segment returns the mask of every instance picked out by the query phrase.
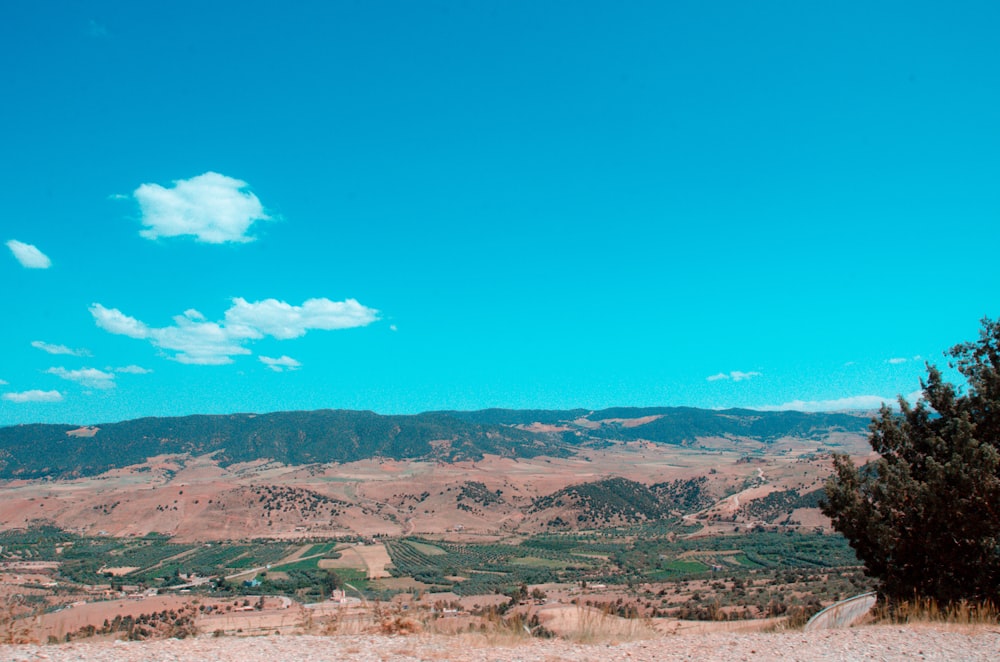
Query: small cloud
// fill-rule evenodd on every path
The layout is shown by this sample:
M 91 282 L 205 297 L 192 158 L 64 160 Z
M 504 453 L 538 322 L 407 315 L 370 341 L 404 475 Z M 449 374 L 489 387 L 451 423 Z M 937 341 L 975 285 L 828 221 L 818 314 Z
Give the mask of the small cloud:
M 290 357 L 284 355 L 279 358 L 274 358 L 263 356 L 259 356 L 260 361 L 266 365 L 272 370 L 276 372 L 282 372 L 286 370 L 290 371 L 299 369 L 301 366 L 300 362 Z
M 32 341 L 31 346 L 35 348 L 54 355 L 67 355 L 81 357 L 91 356 L 90 352 L 85 349 L 76 349 L 70 348 L 64 345 L 59 345 L 47 343 L 43 341 Z
M 892 398 L 885 398 L 874 395 L 860 395 L 836 399 L 811 401 L 796 400 L 779 405 L 759 407 L 755 408 L 764 411 L 781 411 L 790 410 L 808 412 L 816 412 L 850 410 L 868 410 L 879 409 L 883 403 L 895 406 L 897 402 Z
M 62 400 L 63 396 L 59 391 L 53 390 L 49 391 L 35 390 L 28 390 L 30 391 L 5 393 L 2 397 L 6 400 L 17 403 L 44 402 L 58 402 Z
M 755 377 L 760 376 L 761 372 L 750 371 L 752 372 L 732 371 L 728 373 L 720 373 L 706 377 L 707 381 L 731 380 L 737 382 L 748 380 Z
M 397 332 L 398 330 L 398 329 L 397 325 L 393 324 L 392 323 L 389 327 L 390 331 Z
M 11 239 L 5 243 L 14 256 L 23 267 L 34 269 L 48 269 L 51 265 L 51 259 L 33 245 Z
M 106 27 L 100 24 L 94 20 L 90 20 L 88 26 L 88 31 L 91 37 L 98 38 L 107 37 L 109 33 Z
M 899 357 L 895 357 L 887 360 L 886 362 L 889 364 L 896 365 L 904 363 L 908 361 L 908 358 Z
M 99 327 L 113 334 L 127 336 L 138 339 L 146 339 L 149 335 L 149 329 L 142 322 L 123 314 L 120 310 L 107 308 L 95 302 L 89 309 Z
M 99 327 L 111 333 L 149 341 L 155 347 L 176 353 L 172 359 L 182 363 L 206 365 L 221 365 L 233 363 L 232 357 L 252 353 L 245 345 L 249 342 L 269 336 L 282 340 L 300 337 L 310 330 L 334 330 L 367 326 L 378 319 L 378 311 L 364 306 L 352 298 L 338 303 L 325 298 L 308 300 L 299 307 L 273 299 L 252 303 L 238 297 L 224 315 L 224 322 L 210 322 L 198 311 L 191 309 L 173 319 L 174 325 L 160 328 L 152 327 L 115 309 L 109 309 L 98 303 L 91 304 L 90 311 Z
M 149 374 L 153 372 L 152 370 L 136 365 L 130 365 L 128 366 L 113 368 L 113 372 L 128 374 Z
M 256 195 L 249 190 L 246 182 L 212 172 L 208 172 L 187 180 L 175 180 L 171 189 L 152 183 L 141 184 L 133 193 L 140 206 L 144 228 L 139 234 L 149 240 L 164 237 L 192 236 L 198 241 L 215 244 L 231 242 L 242 243 L 254 241 L 247 233 L 255 221 L 270 219 Z
M 0 386 L 8 385 L 9 383 L 6 381 L 2 379 L 0 379 Z
M 848 367 L 856 365 L 856 362 L 854 361 L 848 361 L 843 364 L 844 367 Z
M 75 370 L 67 370 L 62 367 L 52 367 L 45 372 L 51 374 L 66 380 L 75 382 L 87 387 L 101 389 L 110 389 L 115 388 L 114 374 L 106 372 L 93 368 L 86 368 Z

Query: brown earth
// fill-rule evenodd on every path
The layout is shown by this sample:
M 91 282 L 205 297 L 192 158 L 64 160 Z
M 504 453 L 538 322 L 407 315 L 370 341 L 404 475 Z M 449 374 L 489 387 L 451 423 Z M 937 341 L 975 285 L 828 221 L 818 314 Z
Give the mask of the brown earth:
M 650 662 L 683 660 L 995 660 L 1000 654 L 1000 636 L 994 627 L 913 625 L 909 626 L 870 626 L 844 630 L 813 632 L 731 633 L 722 632 L 682 634 L 627 641 L 603 639 L 593 643 L 530 639 L 512 634 L 478 634 L 398 636 L 362 634 L 332 636 L 203 637 L 145 642 L 91 641 L 48 646 L 32 645 L 0 645 L 0 659 L 21 662 L 38 660 L 110 662 L 198 660 L 237 661 L 311 660 L 398 661 L 450 660 L 456 662 L 511 660 L 530 662 L 633 660 Z
M 704 439 L 691 448 L 638 441 L 597 448 L 583 448 L 575 457 L 518 459 L 489 456 L 481 460 L 448 464 L 418 461 L 369 460 L 345 464 L 287 466 L 265 460 L 222 467 L 212 457 L 160 456 L 143 463 L 90 478 L 61 481 L 0 481 L 0 530 L 20 528 L 43 521 L 84 535 L 139 536 L 152 532 L 174 536 L 177 541 L 204 541 L 262 537 L 285 539 L 349 536 L 429 534 L 482 539 L 540 530 L 558 512 L 526 521 L 523 508 L 536 498 L 572 484 L 619 476 L 648 484 L 706 476 L 710 493 L 718 495 L 718 503 L 692 518 L 712 530 L 731 530 L 740 505 L 776 490 L 794 489 L 804 493 L 821 487 L 831 468 L 827 452 L 832 447 L 853 453 L 860 461 L 870 452 L 863 438 L 849 436 L 824 442 L 784 439 L 765 446 L 752 440 Z M 474 481 L 502 497 L 488 504 L 459 499 L 466 481 Z M 794 515 L 803 527 L 825 526 L 827 522 L 814 509 Z M 754 525 L 754 520 L 736 518 L 735 524 Z

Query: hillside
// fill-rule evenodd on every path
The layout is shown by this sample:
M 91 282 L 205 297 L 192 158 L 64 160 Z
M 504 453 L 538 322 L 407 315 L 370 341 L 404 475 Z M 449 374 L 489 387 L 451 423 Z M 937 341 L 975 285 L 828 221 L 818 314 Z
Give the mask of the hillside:
M 204 455 L 212 452 L 222 466 L 265 458 L 291 465 L 336 462 L 342 463 L 377 457 L 396 459 L 432 458 L 450 462 L 481 457 L 486 454 L 532 457 L 542 453 L 555 457 L 567 454 L 560 444 L 546 443 L 547 439 L 515 428 L 466 422 L 441 413 L 427 413 L 411 416 L 386 416 L 364 411 L 323 410 L 307 412 L 283 412 L 264 414 L 200 415 L 176 418 L 146 418 L 85 428 L 66 425 L 28 425 L 0 428 L 0 478 L 22 478 L 90 476 L 112 469 L 141 463 L 152 457 L 164 454 Z
M 356 461 L 374 458 L 399 460 L 422 459 L 449 462 L 480 459 L 487 455 L 516 458 L 571 456 L 579 447 L 598 442 L 644 441 L 658 444 L 693 445 L 704 439 L 747 441 L 767 445 L 786 438 L 822 441 L 839 434 L 860 435 L 867 429 L 868 418 L 847 414 L 703 410 L 683 408 L 618 408 L 602 410 L 486 410 L 470 412 L 441 411 L 410 415 L 382 415 L 366 411 L 327 410 L 260 414 L 200 415 L 175 418 L 147 418 L 91 426 L 35 424 L 0 428 L 0 479 L 93 476 L 112 469 L 134 465 L 163 454 L 214 455 L 221 467 L 265 458 L 289 465 Z

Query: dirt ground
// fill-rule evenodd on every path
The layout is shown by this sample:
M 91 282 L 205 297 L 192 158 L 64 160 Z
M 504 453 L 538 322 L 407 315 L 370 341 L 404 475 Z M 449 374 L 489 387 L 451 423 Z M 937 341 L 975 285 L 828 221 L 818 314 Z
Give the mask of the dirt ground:
M 142 464 L 83 479 L 60 481 L 0 481 L 0 530 L 25 527 L 33 522 L 47 522 L 84 535 L 139 536 L 152 532 L 169 535 L 181 542 L 264 537 L 280 539 L 335 538 L 339 536 L 460 535 L 505 536 L 522 524 L 533 530 L 542 523 L 523 522 L 522 505 L 574 483 L 618 476 L 649 483 L 706 476 L 719 490 L 762 475 L 766 482 L 720 502 L 709 515 L 730 516 L 740 503 L 778 489 L 810 490 L 820 487 L 831 469 L 825 446 L 814 441 L 777 440 L 753 463 L 746 462 L 747 455 L 761 450 L 761 443 L 705 439 L 695 448 L 635 441 L 602 449 L 584 449 L 575 457 L 516 459 L 489 456 L 479 461 L 450 464 L 414 461 L 368 460 L 354 463 L 290 467 L 265 460 L 222 467 L 211 457 L 160 456 Z M 249 499 L 247 490 L 266 485 L 279 485 L 347 503 L 334 516 L 295 509 L 265 517 L 257 499 Z M 458 494 L 465 481 L 474 481 L 503 496 L 502 501 L 482 509 L 459 509 Z M 843 448 L 863 459 L 870 451 L 856 438 Z M 805 526 L 822 526 L 825 522 L 814 513 L 801 513 Z M 371 572 L 378 574 L 379 559 L 369 554 Z
M 624 640 L 605 639 L 593 642 L 530 639 L 513 633 L 403 636 L 359 634 L 329 636 L 203 637 L 142 642 L 93 641 L 48 646 L 30 645 L 0 645 L 0 659 L 21 662 L 38 660 L 104 662 L 203 660 L 250 662 L 284 660 L 345 660 L 363 662 L 447 660 L 454 662 L 495 662 L 499 660 L 518 660 L 522 662 L 606 662 L 610 660 L 632 660 L 650 662 L 702 660 L 937 660 L 996 660 L 1000 654 L 1000 635 L 992 628 L 977 627 L 953 628 L 925 625 L 921 626 L 877 626 L 806 633 L 799 631 L 760 633 L 697 633 Z

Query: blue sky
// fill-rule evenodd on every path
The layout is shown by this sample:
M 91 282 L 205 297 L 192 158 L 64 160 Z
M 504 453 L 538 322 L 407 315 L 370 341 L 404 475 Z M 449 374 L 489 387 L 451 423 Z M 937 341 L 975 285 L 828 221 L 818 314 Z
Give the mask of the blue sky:
M 384 413 L 499 407 L 548 408 L 667 405 L 824 408 L 862 406 L 917 390 L 926 359 L 943 366 L 947 347 L 976 337 L 981 317 L 998 315 L 1000 215 L 1000 53 L 995 42 L 1000 6 L 992 2 L 754 2 L 263 2 L 14 2 L 0 7 L 0 280 L 0 424 L 35 422 L 95 423 L 144 416 L 324 408 L 370 409 Z

